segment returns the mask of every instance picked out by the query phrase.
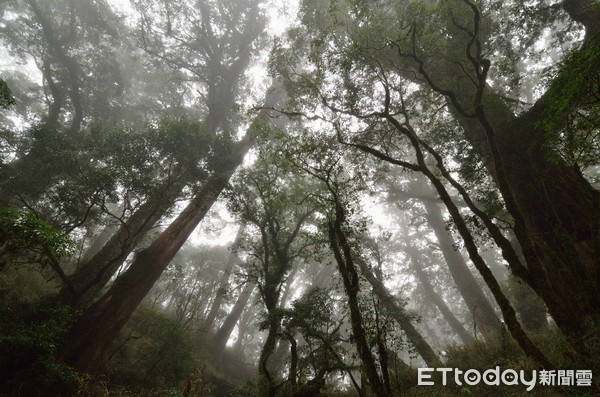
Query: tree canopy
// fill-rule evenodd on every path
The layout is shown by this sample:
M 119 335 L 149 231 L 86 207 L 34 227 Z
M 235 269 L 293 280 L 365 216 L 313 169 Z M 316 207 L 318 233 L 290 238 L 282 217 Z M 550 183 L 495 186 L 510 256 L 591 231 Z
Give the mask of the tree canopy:
M 360 396 L 474 395 L 596 395 L 600 366 L 600 117 L 600 8 L 595 0 L 533 1 L 463 0 L 299 0 L 290 4 L 274 0 L 18 0 L 0 3 L 0 218 L 0 395 Z M 524 385 L 442 384 L 440 371 L 433 370 L 433 386 L 421 385 L 422 367 L 521 371 L 536 377 L 537 387 L 529 393 Z M 541 375 L 555 373 L 550 385 L 541 386 Z

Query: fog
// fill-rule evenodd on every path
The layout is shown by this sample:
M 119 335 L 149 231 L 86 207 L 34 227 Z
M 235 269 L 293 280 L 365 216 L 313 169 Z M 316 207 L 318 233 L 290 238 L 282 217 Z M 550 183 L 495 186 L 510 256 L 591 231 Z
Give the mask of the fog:
M 600 320 L 600 219 L 598 113 L 599 11 L 594 2 L 580 0 L 523 2 L 452 0 L 447 1 L 263 0 L 12 0 L 0 5 L 0 396 L 319 396 L 596 395 Z M 499 382 L 486 382 L 486 370 Z

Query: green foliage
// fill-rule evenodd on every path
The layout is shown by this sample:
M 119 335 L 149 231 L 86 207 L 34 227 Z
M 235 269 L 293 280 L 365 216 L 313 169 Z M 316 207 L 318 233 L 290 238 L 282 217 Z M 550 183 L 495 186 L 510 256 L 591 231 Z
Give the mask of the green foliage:
M 600 157 L 599 133 L 600 117 L 600 39 L 596 37 L 590 39 L 586 46 L 572 52 L 564 61 L 546 96 L 547 107 L 544 112 L 545 119 L 540 123 L 546 134 L 547 145 L 551 156 L 557 156 L 570 164 L 578 166 L 582 169 L 598 164 Z
M 69 232 L 84 224 L 101 221 L 107 217 L 108 205 L 124 200 L 128 202 L 123 215 L 175 180 L 194 181 L 195 186 L 201 186 L 208 176 L 221 166 L 225 152 L 229 151 L 230 143 L 226 138 L 218 138 L 214 142 L 207 135 L 201 123 L 184 120 L 165 119 L 141 129 L 106 128 L 94 123 L 74 136 L 61 129 L 53 128 L 43 124 L 35 126 L 22 134 L 14 132 L 0 138 L 10 149 L 12 155 L 17 154 L 17 160 L 0 164 L 0 202 L 7 206 L 25 204 L 36 211 L 42 219 L 64 231 Z
M 23 395 L 45 395 L 44 391 L 53 386 L 64 383 L 77 383 L 83 379 L 71 368 L 57 360 L 57 354 L 60 350 L 62 337 L 76 319 L 76 313 L 72 308 L 59 306 L 55 307 L 48 307 L 41 305 L 31 308 L 28 318 L 23 318 L 23 311 L 19 312 L 4 306 L 0 307 L 0 394 L 7 395 L 17 395 L 12 393 L 19 392 Z
M 47 259 L 54 260 L 72 253 L 74 248 L 74 242 L 66 235 L 51 225 L 41 220 L 37 214 L 29 210 L 19 210 L 8 208 L 0 208 L 0 269 L 10 262 L 29 263 L 36 261 L 43 264 Z
M 3 79 L 0 79 L 0 108 L 7 109 L 12 105 L 15 104 L 15 100 L 10 89 L 7 84 Z
M 135 385 L 137 390 L 158 388 L 162 390 L 174 388 L 182 388 L 188 378 L 194 371 L 194 362 L 189 338 L 180 324 L 169 316 L 159 311 L 143 306 L 138 309 L 120 336 L 116 341 L 107 366 L 111 374 L 111 381 L 116 384 Z

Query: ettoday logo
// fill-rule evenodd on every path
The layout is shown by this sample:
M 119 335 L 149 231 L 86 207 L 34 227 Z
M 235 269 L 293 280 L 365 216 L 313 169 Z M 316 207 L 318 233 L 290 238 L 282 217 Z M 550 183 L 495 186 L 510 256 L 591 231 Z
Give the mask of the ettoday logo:
M 516 386 L 521 385 L 525 386 L 527 391 L 531 391 L 536 385 L 553 386 L 591 386 L 592 382 L 592 371 L 588 370 L 542 370 L 538 371 L 534 370 L 529 373 L 523 370 L 518 371 L 511 369 L 501 369 L 498 365 L 494 368 L 488 369 L 482 372 L 475 369 L 463 370 L 456 368 L 418 368 L 418 386 L 434 386 L 433 373 L 441 373 L 441 385 L 447 386 L 449 379 L 453 379 L 454 383 L 460 386 L 464 385 L 473 386 L 483 383 L 490 386 L 498 386 L 502 385 L 511 386 Z

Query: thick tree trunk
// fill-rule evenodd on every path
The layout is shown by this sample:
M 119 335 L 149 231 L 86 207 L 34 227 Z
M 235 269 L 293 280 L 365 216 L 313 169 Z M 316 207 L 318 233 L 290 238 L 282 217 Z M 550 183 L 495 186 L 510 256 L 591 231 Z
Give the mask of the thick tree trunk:
M 229 158 L 220 171 L 210 178 L 182 212 L 153 242 L 149 247 L 139 252 L 126 272 L 119 276 L 112 286 L 97 302 L 87 309 L 68 337 L 70 344 L 68 350 L 62 354 L 61 361 L 71 366 L 76 370 L 82 372 L 88 371 L 100 363 L 105 352 L 126 322 L 178 251 L 212 206 L 249 149 L 253 141 L 251 133 L 235 145 Z
M 79 271 L 70 277 L 76 291 L 76 295 L 72 294 L 71 290 L 64 287 L 58 297 L 64 303 L 84 307 L 88 305 L 96 298 L 138 243 L 145 237 L 148 232 L 173 204 L 180 195 L 187 181 L 184 175 L 175 175 L 172 181 L 162 189 L 158 190 L 125 221 L 107 243 L 82 265 Z
M 546 116 L 548 97 L 543 97 L 527 112 L 516 118 L 509 111 L 504 103 L 491 94 L 484 97 L 486 120 L 495 133 L 496 159 L 485 141 L 486 135 L 485 129 L 479 120 L 458 117 L 467 138 L 481 157 L 496 182 L 514 220 L 514 231 L 527 263 L 528 276 L 525 280 L 544 301 L 558 326 L 580 352 L 584 350 L 579 341 L 590 329 L 591 324 L 600 324 L 600 195 L 574 166 L 569 166 L 557 157 L 551 159 L 551 151 L 546 145 L 545 133 L 541 125 Z
M 426 210 L 426 217 L 438 240 L 442 253 L 452 277 L 460 293 L 473 317 L 474 324 L 477 332 L 481 332 L 486 340 L 492 340 L 499 335 L 501 328 L 501 323 L 488 299 L 467 265 L 462 255 L 454 249 L 455 245 L 454 239 L 446 228 L 439 206 L 431 202 L 423 201 L 423 204 Z
M 502 195 L 513 194 L 518 213 L 522 216 L 522 222 L 516 222 L 515 233 L 524 253 L 532 278 L 532 288 L 543 298 L 556 322 L 566 335 L 578 339 L 588 331 L 587 324 L 600 324 L 600 233 L 600 196 L 576 169 L 556 161 L 549 160 L 547 150 L 544 146 L 543 132 L 537 124 L 543 120 L 537 105 L 527 113 L 502 128 L 498 138 L 498 145 L 510 191 L 503 191 Z
M 559 100 L 546 93 L 531 109 L 516 118 L 499 97 L 490 93 L 483 96 L 481 103 L 475 103 L 475 119 L 459 118 L 466 136 L 492 172 L 507 207 L 515 222 L 514 232 L 522 248 L 529 272 L 528 283 L 544 300 L 554 320 L 576 349 L 585 354 L 585 349 L 581 343 L 584 336 L 600 324 L 600 193 L 592 187 L 577 168 L 562 161 L 549 145 L 544 123 L 553 102 Z M 594 0 L 565 0 L 562 5 L 572 18 L 585 26 L 587 35 L 583 47 L 596 46 L 600 37 L 600 10 Z M 473 85 L 467 82 L 464 86 L 456 89 L 463 104 L 473 103 Z M 588 76 L 592 82 L 598 76 Z M 598 70 L 591 68 L 593 74 Z
M 213 353 L 218 364 L 222 363 L 223 354 L 227 343 L 235 326 L 240 318 L 250 299 L 256 284 L 247 281 L 236 302 L 227 316 L 219 329 L 215 334 L 212 340 L 212 347 Z
M 442 298 L 435 290 L 427 275 L 423 269 L 416 253 L 412 252 L 412 247 L 408 253 L 411 260 L 411 267 L 416 275 L 419 282 L 423 288 L 427 297 L 438 309 L 451 328 L 465 344 L 469 344 L 475 341 L 475 338 L 465 329 L 463 325 L 456 317 L 449 308 L 446 303 Z

